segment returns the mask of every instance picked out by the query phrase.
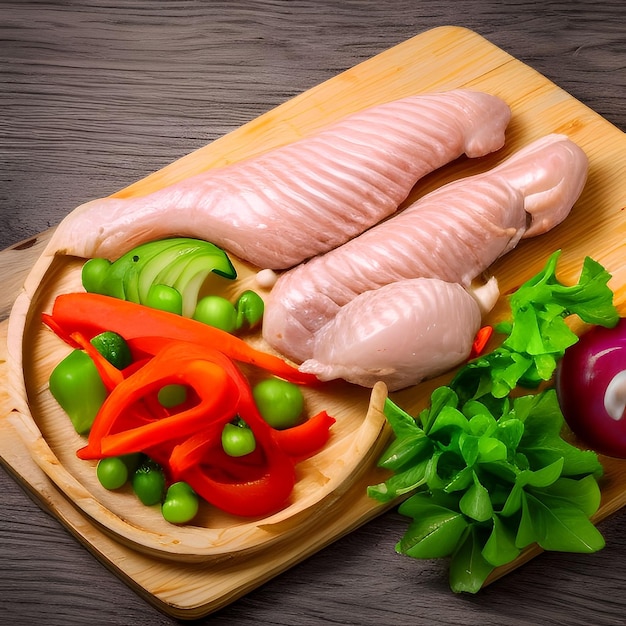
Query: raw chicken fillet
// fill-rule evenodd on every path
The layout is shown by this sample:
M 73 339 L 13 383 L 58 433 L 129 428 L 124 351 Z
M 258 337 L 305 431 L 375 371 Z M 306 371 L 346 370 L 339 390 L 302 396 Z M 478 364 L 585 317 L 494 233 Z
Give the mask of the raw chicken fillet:
M 418 278 L 399 281 L 362 294 L 340 309 L 337 315 L 316 333 L 311 358 L 300 366 L 301 371 L 314 374 L 323 381 L 339 378 L 367 387 L 373 387 L 377 381 L 383 380 L 391 391 L 404 388 L 447 371 L 469 356 L 476 333 L 480 327 L 481 315 L 477 302 L 461 285 L 430 278 Z
M 87 258 L 104 257 L 114 260 L 133 247 L 146 241 L 178 235 L 206 239 L 260 268 L 284 269 L 339 246 L 395 212 L 419 178 L 461 156 L 478 157 L 499 149 L 504 143 L 504 135 L 511 113 L 508 105 L 494 95 L 468 90 L 452 91 L 412 96 L 372 107 L 351 115 L 310 136 L 233 165 L 206 171 L 143 197 L 96 199 L 77 208 L 59 225 L 46 253 L 59 253 Z

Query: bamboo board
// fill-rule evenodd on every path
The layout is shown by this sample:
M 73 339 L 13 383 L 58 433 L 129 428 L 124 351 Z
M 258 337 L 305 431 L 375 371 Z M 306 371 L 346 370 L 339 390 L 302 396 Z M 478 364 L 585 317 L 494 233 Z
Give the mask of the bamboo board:
M 626 141 L 623 133 L 539 74 L 469 30 L 447 26 L 425 32 L 308 91 L 224 137 L 117 193 L 119 197 L 149 192 L 203 170 L 237 160 L 293 140 L 355 110 L 412 93 L 467 87 L 487 91 L 505 99 L 514 111 L 505 148 L 496 154 L 470 163 L 462 159 L 424 179 L 414 191 L 419 195 L 455 178 L 489 168 L 526 143 L 552 132 L 566 133 L 587 152 L 591 164 L 589 180 L 581 198 L 565 223 L 545 236 L 526 242 L 492 268 L 504 294 L 538 271 L 549 254 L 559 247 L 563 250 L 560 267 L 564 280 L 575 280 L 584 256 L 591 255 L 614 274 L 612 285 L 623 314 L 626 286 L 624 247 L 626 228 L 623 212 L 626 203 L 624 154 Z M 364 487 L 381 479 L 373 464 L 374 454 L 362 459 L 341 495 L 326 512 L 325 523 L 308 530 L 305 540 L 301 534 L 281 540 L 280 549 L 269 557 L 263 545 L 248 558 L 224 558 L 193 563 L 141 549 L 98 523 L 53 484 L 33 458 L 14 428 L 15 419 L 1 419 L 0 424 L 0 454 L 4 463 L 92 552 L 145 597 L 168 614 L 192 619 L 216 610 L 382 512 L 383 508 L 367 498 Z M 626 504 L 624 463 L 606 459 L 602 506 L 597 517 L 598 521 Z M 394 399 L 410 412 L 417 409 L 439 381 L 394 395 Z M 58 277 L 47 270 L 44 275 L 33 273 L 28 279 L 31 288 L 56 285 Z M 369 398 L 360 393 L 354 411 L 363 417 Z M 7 396 L 0 397 L 3 416 L 15 408 Z M 513 565 L 495 572 L 494 579 L 536 553 L 531 550 Z M 368 450 L 375 451 L 385 437 L 384 433 Z M 6 384 L 7 368 L 2 365 L 0 377 Z M 503 314 L 501 307 L 493 312 L 494 319 Z M 38 261 L 34 251 L 30 263 Z M 63 275 L 61 282 L 74 280 Z

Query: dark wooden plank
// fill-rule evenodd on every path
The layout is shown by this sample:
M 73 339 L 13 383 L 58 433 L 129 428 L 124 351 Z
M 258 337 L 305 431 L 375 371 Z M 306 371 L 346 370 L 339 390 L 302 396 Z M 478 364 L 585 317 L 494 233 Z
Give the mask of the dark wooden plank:
M 351 0 L 228 2 L 110 0 L 42 2 L 25 1 L 0 4 L 0 122 L 2 167 L 0 173 L 0 249 L 47 230 L 82 201 L 114 192 L 333 75 L 428 28 L 450 23 L 471 28 L 544 74 L 620 128 L 626 129 L 623 100 L 626 84 L 626 8 L 621 0 L 499 3 L 480 1 Z M 626 604 L 622 563 L 626 560 L 626 516 L 620 513 L 600 525 L 608 544 L 605 550 L 593 556 L 545 554 L 473 597 L 455 596 L 448 591 L 444 563 L 414 561 L 394 555 L 393 546 L 405 527 L 398 514 L 388 513 L 201 623 L 222 624 L 513 624 L 623 624 Z M 4 505 L 0 511 L 0 619 L 5 624 L 172 624 L 177 620 L 161 615 L 97 562 L 56 520 L 41 511 L 4 470 L 0 470 Z

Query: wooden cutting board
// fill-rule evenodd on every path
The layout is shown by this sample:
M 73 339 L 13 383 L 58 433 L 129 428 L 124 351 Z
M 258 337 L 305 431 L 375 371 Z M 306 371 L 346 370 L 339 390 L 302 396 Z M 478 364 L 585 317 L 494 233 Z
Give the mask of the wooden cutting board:
M 419 186 L 420 195 L 452 179 L 490 167 L 524 144 L 551 132 L 565 133 L 585 149 L 590 159 L 590 177 L 582 197 L 566 222 L 548 235 L 526 242 L 492 269 L 505 293 L 541 269 L 548 255 L 559 247 L 563 250 L 560 267 L 564 280 L 576 280 L 584 255 L 591 255 L 613 273 L 612 287 L 623 315 L 626 297 L 625 237 L 626 173 L 623 155 L 626 151 L 626 138 L 623 133 L 541 75 L 469 30 L 444 26 L 419 35 L 306 92 L 235 131 L 119 192 L 118 196 L 144 194 L 208 168 L 229 163 L 295 139 L 357 109 L 413 93 L 466 87 L 487 91 L 503 98 L 514 110 L 505 148 L 496 155 L 470 163 L 462 159 L 426 178 Z M 259 551 L 246 559 L 223 559 L 218 562 L 182 563 L 137 551 L 100 528 L 50 481 L 31 457 L 8 417 L 14 407 L 4 390 L 0 396 L 0 456 L 3 463 L 25 487 L 106 565 L 158 608 L 176 617 L 195 618 L 216 610 L 384 511 L 366 496 L 365 488 L 379 479 L 372 462 L 339 501 L 323 525 L 318 525 L 305 536 L 282 543 L 280 552 Z M 29 268 L 34 265 L 50 233 L 43 234 L 34 246 L 0 252 L 0 272 L 14 299 Z M 601 520 L 626 504 L 626 463 L 604 458 L 606 474 L 602 484 L 603 500 L 596 519 Z M 409 411 L 415 408 L 428 391 L 428 385 L 421 391 L 408 390 L 394 395 L 394 400 Z M 495 572 L 494 579 L 537 553 L 529 549 L 518 562 Z M 5 354 L 1 354 L 0 379 L 7 388 Z M 3 352 L 6 341 L 6 321 L 0 327 Z

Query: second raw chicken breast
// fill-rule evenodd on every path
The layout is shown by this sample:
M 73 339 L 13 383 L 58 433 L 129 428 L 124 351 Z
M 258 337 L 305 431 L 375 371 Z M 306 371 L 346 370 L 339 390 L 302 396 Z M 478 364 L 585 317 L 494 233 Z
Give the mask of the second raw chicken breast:
M 316 333 L 312 357 L 300 366 L 301 371 L 314 374 L 324 381 L 339 378 L 366 387 L 372 387 L 378 380 L 383 380 L 391 391 L 404 388 L 447 371 L 468 357 L 476 334 L 480 326 L 481 316 L 477 302 L 461 285 L 428 278 L 418 278 L 399 281 L 362 294 L 343 307 L 334 318 Z

